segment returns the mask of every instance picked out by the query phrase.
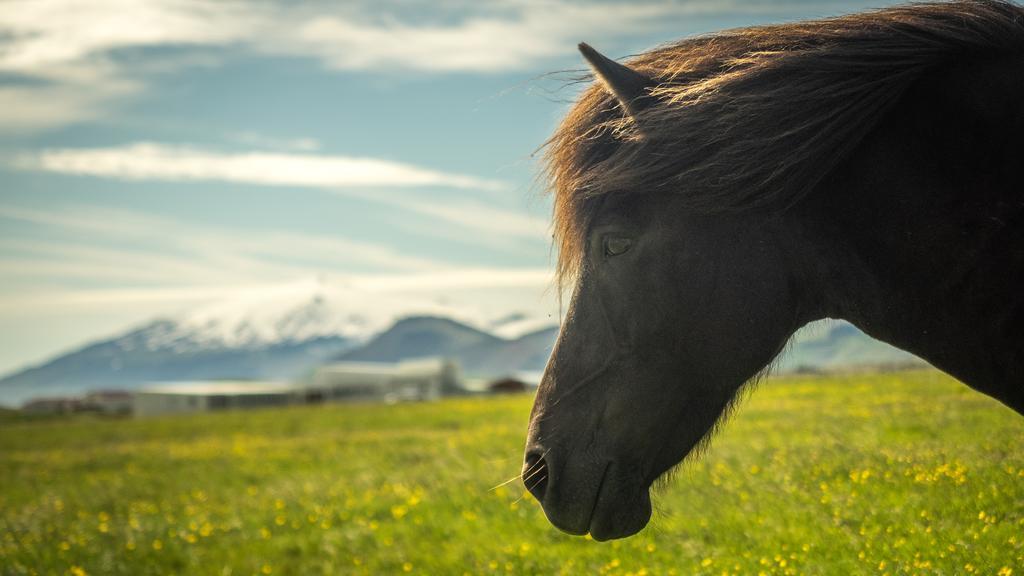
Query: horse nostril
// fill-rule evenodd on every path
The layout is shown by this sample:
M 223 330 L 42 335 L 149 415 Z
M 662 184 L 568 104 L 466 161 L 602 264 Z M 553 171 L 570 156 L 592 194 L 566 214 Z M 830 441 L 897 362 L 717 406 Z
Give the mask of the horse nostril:
M 549 473 L 548 466 L 542 454 L 536 452 L 532 452 L 527 454 L 522 475 L 523 482 L 528 491 L 536 498 L 538 502 L 542 502 L 547 488 L 549 477 Z

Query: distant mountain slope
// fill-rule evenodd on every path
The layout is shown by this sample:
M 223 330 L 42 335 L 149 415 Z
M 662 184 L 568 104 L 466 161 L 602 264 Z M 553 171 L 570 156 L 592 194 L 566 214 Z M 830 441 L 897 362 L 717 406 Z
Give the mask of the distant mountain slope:
M 448 318 L 422 316 L 402 319 L 386 330 L 373 338 L 363 346 L 340 355 L 338 360 L 388 362 L 396 362 L 402 359 L 435 356 L 457 356 L 466 349 L 491 346 L 501 342 L 499 338 Z
M 499 375 L 517 372 L 535 372 L 544 368 L 558 334 L 558 327 L 551 327 L 511 339 L 500 338 L 446 318 L 418 317 L 402 320 L 364 345 L 339 355 L 336 360 L 395 362 L 405 359 L 429 356 L 445 356 L 457 359 L 466 373 L 481 375 Z M 845 322 L 822 322 L 811 326 L 797 334 L 777 365 L 778 372 L 806 369 L 827 370 L 866 365 L 877 366 L 921 362 L 915 356 L 869 337 L 855 327 Z
M 151 348 L 137 344 L 150 340 L 153 331 L 165 331 L 168 321 L 158 321 L 118 338 L 95 343 L 61 356 L 42 365 L 24 370 L 0 380 L 0 398 L 5 404 L 18 403 L 32 396 L 49 395 L 72 395 L 93 388 L 116 388 L 133 389 L 154 381 L 209 379 L 257 379 L 284 380 L 294 378 L 355 345 L 355 341 L 336 336 L 315 337 L 301 342 L 284 342 L 247 347 L 223 347 L 175 349 L 171 347 Z
M 136 388 L 154 381 L 227 378 L 256 379 L 294 379 L 366 340 L 393 324 L 397 318 L 413 314 L 457 315 L 458 311 L 440 304 L 359 291 L 344 285 L 313 279 L 240 294 L 229 300 L 205 305 L 172 318 L 155 320 L 116 337 L 95 342 L 0 379 L 0 404 L 17 404 L 32 396 L 75 394 L 94 388 Z
M 467 371 L 475 373 L 498 375 L 520 372 L 539 372 L 543 370 L 551 353 L 559 332 L 558 327 L 552 326 L 512 339 L 502 341 L 500 345 L 479 347 L 465 351 L 463 360 Z
M 433 356 L 444 356 L 458 360 L 464 371 L 471 374 L 500 375 L 523 371 L 535 371 L 543 368 L 557 335 L 557 328 L 552 327 L 513 339 L 504 339 L 447 318 L 433 317 L 415 317 L 402 320 L 364 345 L 338 356 L 338 361 L 363 361 L 396 362 L 404 359 Z
M 827 321 L 814 324 L 799 332 L 777 365 L 777 371 L 783 372 L 809 368 L 825 370 L 868 365 L 875 366 L 893 365 L 924 362 L 913 355 L 882 342 L 871 338 L 854 326 L 845 322 Z

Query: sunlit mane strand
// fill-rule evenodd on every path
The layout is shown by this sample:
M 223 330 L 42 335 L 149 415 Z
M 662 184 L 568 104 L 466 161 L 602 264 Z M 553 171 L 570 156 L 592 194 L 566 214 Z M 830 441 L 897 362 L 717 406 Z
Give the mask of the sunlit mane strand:
M 979 0 L 914 4 L 822 20 L 740 29 L 684 40 L 629 59 L 628 66 L 654 80 L 647 104 L 628 117 L 613 95 L 596 84 L 585 91 L 546 146 L 546 172 L 554 199 L 554 236 L 559 249 L 558 279 L 569 283 L 580 266 L 585 235 L 597 198 L 610 193 L 676 193 L 687 208 L 702 212 L 785 209 L 802 199 L 857 147 L 863 138 L 914 82 L 928 72 L 966 60 L 1024 55 L 1024 8 L 999 0 Z

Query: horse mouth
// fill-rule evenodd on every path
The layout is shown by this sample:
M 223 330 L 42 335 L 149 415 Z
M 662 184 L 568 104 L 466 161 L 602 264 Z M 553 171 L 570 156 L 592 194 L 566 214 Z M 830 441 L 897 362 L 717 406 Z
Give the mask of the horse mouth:
M 632 536 L 644 528 L 650 519 L 651 505 L 648 487 L 637 481 L 613 462 L 608 462 L 604 466 L 595 489 L 586 490 L 587 485 L 593 486 L 593 482 L 573 482 L 567 477 L 558 479 L 558 491 L 549 489 L 541 504 L 549 521 L 556 527 L 564 532 L 575 535 L 589 534 L 595 541 L 604 541 Z
M 641 531 L 648 524 L 651 514 L 649 488 L 640 486 L 622 487 L 618 490 L 609 485 L 607 472 L 603 479 L 592 510 L 588 528 L 591 538 L 597 541 L 604 541 L 629 537 Z
M 608 474 L 608 470 L 611 465 L 610 461 L 603 470 L 589 518 L 588 523 L 588 531 L 595 540 L 601 541 L 598 537 L 593 534 L 595 526 L 594 525 L 594 519 L 598 510 L 598 506 L 601 501 L 601 496 Z

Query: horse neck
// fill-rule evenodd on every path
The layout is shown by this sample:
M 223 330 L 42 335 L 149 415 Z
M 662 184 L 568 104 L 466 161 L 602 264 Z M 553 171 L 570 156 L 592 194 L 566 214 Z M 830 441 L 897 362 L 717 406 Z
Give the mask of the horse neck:
M 1024 150 L 1024 94 L 1024 61 L 944 70 L 917 83 L 858 150 L 801 209 L 804 222 L 815 237 L 823 315 L 848 319 L 867 333 L 920 356 L 974 388 L 992 396 L 1024 415 L 1024 173 L 1019 166 Z

